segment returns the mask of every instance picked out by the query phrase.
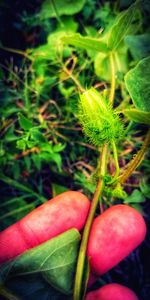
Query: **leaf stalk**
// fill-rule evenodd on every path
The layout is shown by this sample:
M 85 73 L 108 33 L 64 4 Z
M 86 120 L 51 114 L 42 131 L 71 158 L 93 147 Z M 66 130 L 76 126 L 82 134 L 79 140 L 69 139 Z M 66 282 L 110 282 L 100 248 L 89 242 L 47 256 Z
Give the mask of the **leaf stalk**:
M 100 175 L 98 183 L 95 191 L 90 210 L 87 220 L 84 230 L 81 243 L 78 259 L 76 273 L 75 281 L 75 285 L 73 299 L 76 300 L 82 299 L 81 290 L 83 274 L 84 267 L 86 254 L 86 250 L 88 241 L 89 234 L 92 223 L 96 209 L 98 204 L 99 198 L 100 195 L 103 190 L 104 186 L 104 182 L 103 177 L 105 175 L 106 167 L 107 147 L 107 145 L 105 144 L 102 149 L 102 151 L 100 159 L 101 162 L 100 167 Z
M 146 137 L 143 144 L 141 148 L 137 153 L 136 155 L 131 161 L 128 165 L 127 169 L 124 172 L 118 179 L 118 181 L 120 184 L 124 184 L 133 172 L 139 165 L 143 159 L 148 147 L 150 143 L 150 128 L 147 133 Z

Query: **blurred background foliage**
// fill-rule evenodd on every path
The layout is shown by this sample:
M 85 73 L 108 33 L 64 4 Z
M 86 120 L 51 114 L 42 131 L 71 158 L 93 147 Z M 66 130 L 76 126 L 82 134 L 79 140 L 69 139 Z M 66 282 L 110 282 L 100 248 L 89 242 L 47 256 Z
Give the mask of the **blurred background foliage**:
M 99 149 L 89 144 L 87 139 L 83 135 L 77 116 L 79 93 L 85 88 L 96 87 L 105 95 L 110 87 L 110 68 L 106 54 L 97 53 L 89 48 L 85 50 L 70 44 L 64 45 L 62 37 L 79 32 L 83 36 L 95 38 L 103 37 L 103 32 L 107 35 L 115 19 L 122 10 L 128 8 L 133 2 L 132 0 L 126 1 L 70 0 L 47 0 L 43 1 L 39 0 L 24 1 L 14 0 L 0 0 L 0 30 L 1 40 L 0 49 L 1 53 L 0 62 L 0 99 L 1 103 L 0 140 L 0 163 L 1 167 L 0 176 L 1 181 L 0 224 L 1 230 L 18 220 L 38 205 L 50 198 L 68 189 L 83 190 L 90 198 L 95 188 L 95 178 L 97 161 L 99 154 Z M 150 4 L 149 0 L 143 0 L 142 5 L 142 10 L 137 12 L 130 30 L 116 52 L 117 84 L 115 102 L 115 106 L 119 110 L 130 107 L 131 102 L 124 83 L 124 75 L 128 70 L 136 65 L 138 61 L 150 54 Z M 142 299 L 146 300 L 150 286 L 149 271 L 147 267 L 147 259 L 150 248 L 150 234 L 144 245 L 105 277 L 106 281 L 118 280 L 137 290 Z M 150 172 L 149 153 L 142 164 L 125 185 L 125 190 L 128 195 L 124 202 L 131 204 L 142 211 L 146 218 L 149 227 L 150 203 L 149 205 L 150 191 L 148 182 Z M 140 147 L 147 127 L 128 120 L 124 117 L 124 123 L 126 134 L 124 140 L 118 145 L 119 163 L 122 169 Z M 108 169 L 112 175 L 116 168 L 110 151 Z M 107 206 L 110 200 L 109 196 L 103 198 Z

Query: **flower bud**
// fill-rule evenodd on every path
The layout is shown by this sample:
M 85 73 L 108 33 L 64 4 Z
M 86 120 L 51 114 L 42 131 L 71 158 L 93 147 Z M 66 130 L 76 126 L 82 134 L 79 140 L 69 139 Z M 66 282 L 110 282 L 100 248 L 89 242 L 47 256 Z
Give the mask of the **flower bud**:
M 123 127 L 118 117 L 107 103 L 105 99 L 93 88 L 91 88 L 88 90 L 80 95 L 79 109 L 79 113 L 78 116 L 80 121 L 83 128 L 83 131 L 88 138 L 91 143 L 97 146 L 99 146 L 112 140 L 119 139 L 123 132 Z

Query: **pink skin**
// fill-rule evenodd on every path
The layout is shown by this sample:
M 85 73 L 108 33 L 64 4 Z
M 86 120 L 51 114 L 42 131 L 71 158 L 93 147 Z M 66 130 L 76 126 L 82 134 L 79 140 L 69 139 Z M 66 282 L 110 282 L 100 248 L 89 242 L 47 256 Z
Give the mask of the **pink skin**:
M 139 300 L 135 293 L 130 289 L 122 285 L 114 283 L 110 283 L 112 284 L 108 284 L 99 289 L 96 290 L 88 293 L 86 296 L 85 300 Z
M 90 202 L 86 196 L 79 192 L 73 191 L 69 191 L 61 194 L 37 208 L 16 223 L 12 225 L 0 233 L 0 263 L 5 262 L 13 258 L 22 253 L 28 249 L 32 248 L 42 243 L 47 240 L 52 238 L 72 228 L 77 228 L 75 229 L 81 230 L 84 226 L 90 206 Z
M 143 218 L 139 212 L 133 208 L 126 205 L 116 205 L 106 210 L 102 215 L 101 215 L 96 218 L 93 222 L 89 238 L 87 250 L 87 255 L 90 261 L 91 272 L 97 275 L 101 275 L 105 273 L 116 265 L 127 256 L 144 240 L 146 233 L 146 227 L 145 222 Z

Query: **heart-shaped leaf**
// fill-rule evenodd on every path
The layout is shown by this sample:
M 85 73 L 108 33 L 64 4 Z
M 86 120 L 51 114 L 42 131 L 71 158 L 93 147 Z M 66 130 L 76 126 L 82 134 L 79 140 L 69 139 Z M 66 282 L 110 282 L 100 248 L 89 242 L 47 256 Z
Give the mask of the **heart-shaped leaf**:
M 33 274 L 35 275 L 21 276 L 17 276 L 7 281 L 5 287 L 9 292 L 9 294 L 17 295 L 17 299 L 15 300 L 46 300 L 50 299 L 55 300 L 72 300 L 72 295 L 68 295 L 63 294 L 52 287 L 49 283 L 44 280 L 40 274 Z
M 135 60 L 139 60 L 150 55 L 150 35 L 147 33 L 140 35 L 127 35 L 125 38 L 125 42 L 129 48 L 130 51 L 132 55 Z
M 76 261 L 77 259 L 80 236 L 79 232 L 75 229 L 71 229 L 60 235 L 32 249 L 27 251 L 23 254 L 19 256 L 15 259 L 3 265 L 0 269 L 0 281 L 3 283 L 8 280 L 17 276 L 22 277 L 32 275 L 38 275 L 42 277 L 52 286 L 63 293 L 68 294 L 72 292 L 73 283 Z
M 136 66 L 136 67 L 130 70 L 125 76 L 125 83 L 133 102 L 137 109 L 138 109 L 145 112 L 150 112 L 150 56 L 148 56 L 140 61 Z
M 111 28 L 110 32 L 108 36 L 108 47 L 113 50 L 117 48 L 126 35 L 128 34 L 133 21 L 136 15 L 137 11 L 137 3 L 135 3 L 129 7 L 126 11 L 121 12 L 115 21 Z
M 105 81 L 111 82 L 111 67 L 109 61 L 109 53 L 97 53 L 95 56 L 94 62 L 94 66 L 96 75 L 102 79 L 107 80 Z M 114 54 L 115 58 L 114 62 L 116 73 L 116 79 L 122 78 L 124 74 L 128 71 L 128 50 L 126 46 L 121 44 L 115 51 Z
M 66 0 L 58 0 L 52 1 L 46 0 L 41 2 L 42 4 L 41 10 L 39 14 L 39 18 L 42 20 L 49 18 L 53 18 L 51 17 L 57 18 L 57 16 L 68 15 L 73 15 L 79 12 L 83 7 L 86 1 L 84 0 L 74 0 L 70 1 Z
M 146 201 L 146 200 L 143 194 L 137 189 L 133 190 L 132 194 L 125 199 L 124 202 L 125 204 L 136 203 L 142 203 Z
M 32 122 L 25 117 L 20 113 L 19 112 L 18 117 L 19 123 L 21 128 L 25 130 L 30 130 L 33 126 Z
M 98 51 L 99 52 L 108 52 L 108 49 L 106 43 L 101 39 L 91 37 L 87 36 L 83 36 L 78 33 L 75 33 L 75 34 L 63 37 L 62 39 L 64 43 L 72 45 L 78 47 L 82 49 L 89 50 L 93 50 L 94 52 Z
M 150 112 L 145 112 L 135 109 L 127 109 L 123 111 L 124 115 L 125 115 L 131 120 L 135 122 L 145 124 L 149 126 L 150 126 Z

